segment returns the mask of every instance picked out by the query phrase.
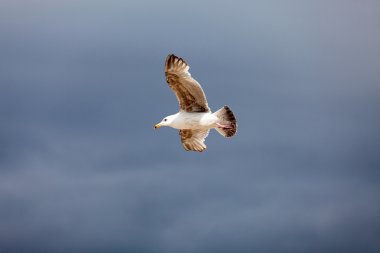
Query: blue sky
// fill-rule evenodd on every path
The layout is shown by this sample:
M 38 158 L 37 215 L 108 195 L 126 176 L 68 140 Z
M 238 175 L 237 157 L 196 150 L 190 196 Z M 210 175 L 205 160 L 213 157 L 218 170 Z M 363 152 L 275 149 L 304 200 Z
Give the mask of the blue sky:
M 305 252 L 378 252 L 380 248 L 380 171 L 380 5 L 378 1 L 333 0 L 329 1 L 195 1 L 16 1 L 4 0 L 0 6 L 0 246 L 5 252 Z M 184 152 L 177 131 L 169 128 L 154 131 L 153 126 L 165 116 L 178 110 L 176 98 L 164 81 L 164 60 L 169 53 L 175 53 L 189 62 L 191 75 L 202 84 L 212 111 L 229 104 L 238 119 L 238 135 L 228 140 L 213 131 L 206 141 L 209 150 L 201 154 Z

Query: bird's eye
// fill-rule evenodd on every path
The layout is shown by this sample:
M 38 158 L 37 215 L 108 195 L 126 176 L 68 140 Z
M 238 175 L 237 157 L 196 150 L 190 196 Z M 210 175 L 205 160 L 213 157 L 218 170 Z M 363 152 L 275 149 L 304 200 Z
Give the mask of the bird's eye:
M 164 119 L 164 121 L 167 121 L 167 119 Z

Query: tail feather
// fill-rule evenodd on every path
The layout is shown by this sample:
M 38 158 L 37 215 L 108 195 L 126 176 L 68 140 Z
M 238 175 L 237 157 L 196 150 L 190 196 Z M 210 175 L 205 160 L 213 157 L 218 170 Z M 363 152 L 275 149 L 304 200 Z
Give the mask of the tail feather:
M 237 131 L 237 122 L 235 117 L 233 113 L 228 106 L 224 106 L 214 113 L 214 115 L 218 117 L 220 121 L 218 123 L 223 126 L 226 126 L 224 127 L 217 127 L 215 128 L 222 136 L 227 137 L 231 137 L 235 135 Z

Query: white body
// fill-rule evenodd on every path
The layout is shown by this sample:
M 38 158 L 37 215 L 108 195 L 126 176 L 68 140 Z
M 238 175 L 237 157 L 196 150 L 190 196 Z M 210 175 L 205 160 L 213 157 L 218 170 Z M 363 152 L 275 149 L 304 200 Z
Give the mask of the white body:
M 201 113 L 197 112 L 192 113 L 188 112 L 181 111 L 176 114 L 166 117 L 169 124 L 166 124 L 169 126 L 178 129 L 209 129 L 217 127 L 217 124 L 216 124 L 219 120 L 215 115 L 210 112 Z

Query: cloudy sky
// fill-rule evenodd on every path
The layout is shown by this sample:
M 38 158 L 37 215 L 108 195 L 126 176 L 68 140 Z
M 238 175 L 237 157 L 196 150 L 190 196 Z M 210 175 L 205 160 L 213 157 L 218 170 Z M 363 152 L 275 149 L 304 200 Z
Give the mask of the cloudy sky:
M 334 0 L 188 1 L 107 1 L 1 0 L 0 8 L 0 252 L 140 252 L 145 253 L 242 252 L 380 252 L 380 2 L 375 0 Z M 203 85 L 211 108 L 215 110 L 226 104 L 233 109 L 239 124 L 238 135 L 228 140 L 213 131 L 207 139 L 208 150 L 202 154 L 183 151 L 176 129 L 153 130 L 153 125 L 167 115 L 177 112 L 177 101 L 165 82 L 163 64 L 168 53 L 175 53 L 188 61 L 192 75 Z

